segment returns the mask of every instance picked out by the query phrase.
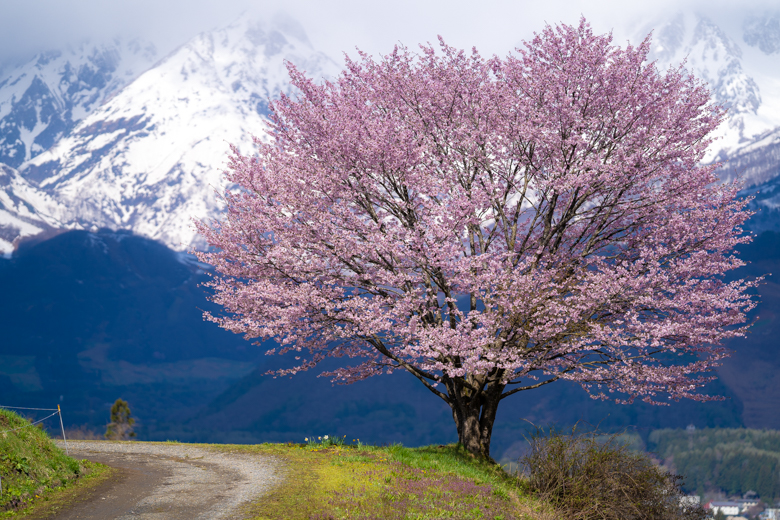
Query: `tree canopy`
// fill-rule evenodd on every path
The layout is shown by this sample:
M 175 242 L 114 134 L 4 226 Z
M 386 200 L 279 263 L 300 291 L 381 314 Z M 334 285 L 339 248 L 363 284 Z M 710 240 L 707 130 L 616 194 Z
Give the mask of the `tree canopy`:
M 277 376 L 309 369 L 328 356 L 364 358 L 364 362 L 322 374 L 347 384 L 397 369 L 407 370 L 452 408 L 461 442 L 473 453 L 489 457 L 490 434 L 500 399 L 562 379 L 579 382 L 594 398 L 664 403 L 670 398 L 713 399 L 699 392 L 710 372 L 728 353 L 721 342 L 744 334 L 745 313 L 754 306 L 746 292 L 756 281 L 723 282 L 722 274 L 743 264 L 733 253 L 735 246 L 751 240 L 740 227 L 749 216 L 735 183 L 718 183 L 711 166 L 700 165 L 714 129 L 724 120 L 724 111 L 711 103 L 708 89 L 680 67 L 662 71 L 647 61 L 650 37 L 637 46 L 614 47 L 610 35 L 595 35 L 584 18 L 578 26 L 549 26 L 512 54 L 488 59 L 445 45 L 420 47 L 419 54 L 400 46 L 379 60 L 360 52 L 335 81 L 318 84 L 290 64 L 289 73 L 299 94 L 273 102 L 267 139 L 256 139 L 257 154 L 243 155 L 234 149 L 225 175 L 240 189 L 225 192 L 227 212 L 221 221 L 195 224 L 213 249 L 197 256 L 215 267 L 214 298 L 227 313 L 207 318 L 248 338 L 275 339 L 281 347 L 268 353 L 308 350 L 310 356 Z

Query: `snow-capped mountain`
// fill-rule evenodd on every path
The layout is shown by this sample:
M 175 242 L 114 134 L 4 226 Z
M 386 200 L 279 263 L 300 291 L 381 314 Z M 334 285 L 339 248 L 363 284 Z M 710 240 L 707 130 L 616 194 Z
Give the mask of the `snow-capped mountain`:
M 743 25 L 743 40 L 747 45 L 759 48 L 765 55 L 780 54 L 780 14 L 776 13 L 772 14 L 752 15 L 746 18 Z
M 772 180 L 780 175 L 780 127 L 767 131 L 735 149 L 726 159 L 718 173 L 721 178 L 727 181 L 734 179 L 739 173 L 746 184 L 746 188 L 755 187 Z
M 137 39 L 127 41 L 118 39 L 106 44 L 96 44 L 85 42 L 70 48 L 40 54 L 29 62 L 12 70 L 0 80 L 0 162 L 15 167 L 32 158 L 51 147 L 79 121 L 147 69 L 158 59 L 154 46 Z
M 679 13 L 675 18 L 663 25 L 653 39 L 651 58 L 666 66 L 686 62 L 686 67 L 693 71 L 698 78 L 706 81 L 709 85 L 716 102 L 728 108 L 732 118 L 747 113 L 755 113 L 762 102 L 758 87 L 753 79 L 745 73 L 741 64 L 742 52 L 739 46 L 720 28 L 708 18 L 701 16 L 685 16 Z
M 693 13 L 680 13 L 670 18 L 644 27 L 637 35 L 645 35 L 653 28 L 651 57 L 662 68 L 682 64 L 698 78 L 706 81 L 716 102 L 728 109 L 728 119 L 718 132 L 719 138 L 709 151 L 706 161 L 724 161 L 768 132 L 780 126 L 780 56 L 774 53 L 776 41 L 780 36 L 780 27 L 766 22 L 767 16 L 759 18 L 749 14 L 741 26 L 732 24 L 726 30 L 705 15 Z
M 14 165 L 23 154 L 26 159 L 13 175 L 15 193 L 26 193 L 40 218 L 37 222 L 18 205 L 5 207 L 4 252 L 17 237 L 31 234 L 45 224 L 67 227 L 128 229 L 179 250 L 200 246 L 190 220 L 219 217 L 222 210 L 217 192 L 225 189 L 222 171 L 231 143 L 245 152 L 251 150 L 251 137 L 263 135 L 268 99 L 290 90 L 285 61 L 291 61 L 313 77 L 334 77 L 340 68 L 328 57 L 312 48 L 303 30 L 293 20 L 277 18 L 269 22 L 245 16 L 228 26 L 199 35 L 138 76 L 152 58 L 151 49 L 116 43 L 124 50 L 97 52 L 95 47 L 42 56 L 0 81 L 0 163 Z M 720 128 L 720 139 L 711 148 L 707 160 L 729 160 L 720 173 L 725 179 L 742 170 L 753 187 L 780 175 L 780 16 L 746 14 L 745 19 L 726 24 L 695 13 L 684 13 L 659 21 L 637 32 L 640 39 L 653 29 L 652 57 L 662 68 L 683 63 L 694 75 L 708 82 L 717 102 L 729 108 L 729 120 Z M 10 200 L 10 183 L 0 187 Z
M 57 218 L 52 215 L 62 212 L 63 208 L 52 197 L 28 182 L 13 168 L 0 163 L 0 256 L 8 256 L 13 252 L 19 240 L 48 231 L 65 227 Z
M 192 246 L 196 237 L 191 220 L 217 217 L 222 210 L 214 188 L 224 189 L 222 172 L 231 143 L 246 151 L 251 149 L 253 136 L 263 135 L 268 98 L 290 90 L 285 61 L 290 61 L 313 76 L 334 75 L 338 70 L 334 62 L 312 48 L 301 28 L 290 20 L 276 20 L 271 24 L 244 17 L 229 26 L 197 36 L 164 59 L 87 116 L 52 148 L 27 162 L 19 169 L 22 174 L 56 199 L 65 209 L 57 216 L 62 222 L 91 226 L 130 229 L 139 234 L 159 240 L 178 250 Z

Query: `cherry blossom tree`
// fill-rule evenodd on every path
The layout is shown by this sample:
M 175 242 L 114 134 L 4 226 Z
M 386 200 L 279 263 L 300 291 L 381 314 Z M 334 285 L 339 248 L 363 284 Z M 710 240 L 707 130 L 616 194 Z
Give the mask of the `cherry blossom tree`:
M 759 281 L 724 282 L 723 274 L 744 264 L 733 255 L 735 246 L 751 240 L 740 227 L 750 215 L 736 195 L 739 185 L 718 183 L 711 166 L 700 165 L 714 129 L 724 120 L 724 110 L 711 104 L 709 91 L 681 67 L 660 72 L 647 58 L 651 37 L 635 47 L 615 47 L 610 35 L 595 35 L 584 18 L 578 26 L 549 27 L 507 57 L 486 59 L 445 45 L 421 47 L 419 54 L 402 47 L 377 60 L 361 52 L 334 82 L 315 83 L 290 64 L 291 80 L 300 93 L 273 102 L 267 140 L 255 139 L 258 153 L 244 156 L 234 148 L 225 175 L 239 189 L 225 192 L 227 212 L 223 220 L 195 224 L 213 249 L 196 255 L 217 269 L 210 285 L 226 314 L 205 317 L 248 338 L 275 339 L 280 347 L 267 353 L 308 352 L 294 367 L 269 373 L 288 376 L 312 368 L 328 356 L 362 358 L 356 364 L 321 374 L 345 384 L 402 368 L 451 407 L 460 443 L 474 455 L 489 458 L 491 434 L 499 403 L 509 396 L 560 380 L 576 381 L 594 398 L 630 403 L 638 398 L 657 405 L 682 398 L 711 400 L 700 388 L 713 378 L 708 374 L 728 353 L 722 341 L 745 334 L 746 312 L 755 307 L 746 291 Z

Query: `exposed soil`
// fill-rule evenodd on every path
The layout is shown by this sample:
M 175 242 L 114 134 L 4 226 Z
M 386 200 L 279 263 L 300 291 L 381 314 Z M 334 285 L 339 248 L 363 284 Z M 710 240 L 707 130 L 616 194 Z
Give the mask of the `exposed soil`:
M 94 519 L 147 519 L 151 520 L 206 519 L 243 519 L 242 506 L 262 496 L 282 480 L 282 462 L 267 456 L 222 453 L 199 447 L 179 444 L 95 441 L 72 441 L 67 444 L 71 456 L 105 464 L 117 469 L 114 477 L 80 495 L 62 510 L 42 517 L 55 520 Z

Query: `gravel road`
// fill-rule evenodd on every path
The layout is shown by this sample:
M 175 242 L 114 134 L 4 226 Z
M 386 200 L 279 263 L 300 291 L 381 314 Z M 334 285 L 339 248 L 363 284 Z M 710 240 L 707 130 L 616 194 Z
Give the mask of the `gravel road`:
M 71 457 L 103 463 L 119 469 L 118 477 L 100 486 L 85 499 L 50 518 L 57 520 L 96 519 L 146 519 L 150 520 L 207 519 L 243 519 L 240 506 L 263 495 L 282 481 L 283 463 L 272 457 L 257 455 L 218 452 L 187 445 L 100 441 L 68 441 L 68 446 Z M 59 441 L 60 448 L 65 446 Z

